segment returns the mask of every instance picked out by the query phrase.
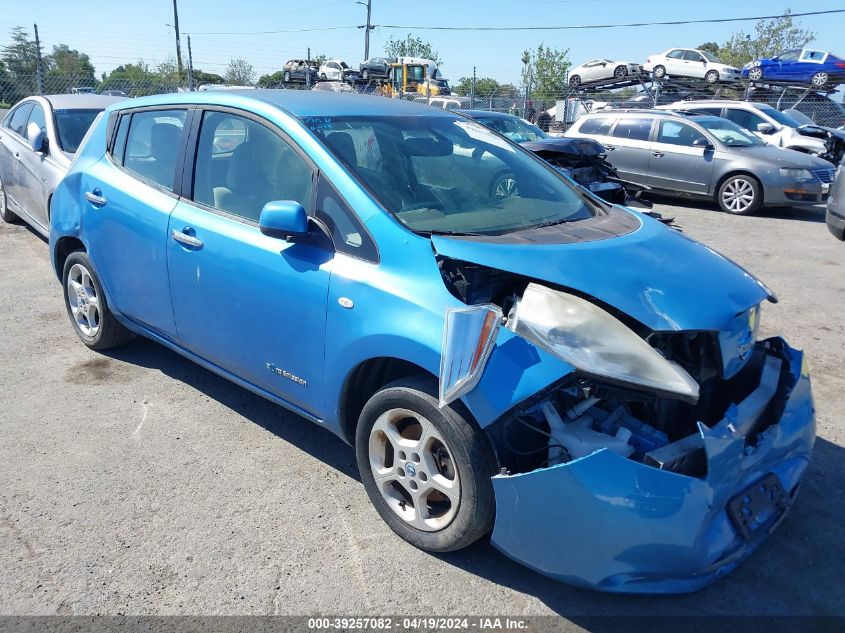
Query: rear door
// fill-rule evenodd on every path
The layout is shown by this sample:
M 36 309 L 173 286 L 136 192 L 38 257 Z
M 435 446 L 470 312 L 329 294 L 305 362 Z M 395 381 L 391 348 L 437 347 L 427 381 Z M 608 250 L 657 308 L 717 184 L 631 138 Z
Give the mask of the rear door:
M 706 138 L 701 132 L 691 125 L 681 120 L 671 119 L 658 120 L 655 138 L 651 146 L 651 156 L 649 166 L 650 178 L 647 184 L 664 190 L 698 194 L 707 194 L 711 175 L 713 171 L 713 158 L 714 150 L 693 145 L 697 139 Z
M 169 217 L 177 201 L 188 126 L 191 110 L 184 107 L 168 107 L 124 112 L 116 122 L 116 133 L 106 156 L 85 172 L 83 184 L 88 210 L 84 217 L 90 255 L 106 288 L 112 307 L 138 323 L 172 338 L 175 334 L 175 325 L 171 308 L 166 253 Z
M 256 386 L 316 415 L 321 411 L 321 389 L 328 286 L 334 253 L 329 240 L 316 230 L 309 240 L 287 241 L 262 234 L 257 223 L 264 204 L 276 200 L 293 200 L 312 210 L 315 172 L 308 160 L 272 124 L 239 111 L 206 109 L 190 144 L 195 157 L 187 161 L 185 194 L 171 214 L 166 246 L 173 309 L 180 344 L 205 359 Z
M 608 159 L 617 170 L 622 178 L 643 184 L 649 184 L 649 167 L 651 144 L 650 138 L 654 117 L 644 116 L 622 117 L 616 123 L 607 141 L 601 140 L 609 151 Z
M 686 68 L 684 58 L 685 51 L 682 49 L 675 49 L 666 55 L 664 63 L 666 70 L 666 74 L 670 76 L 684 76 Z

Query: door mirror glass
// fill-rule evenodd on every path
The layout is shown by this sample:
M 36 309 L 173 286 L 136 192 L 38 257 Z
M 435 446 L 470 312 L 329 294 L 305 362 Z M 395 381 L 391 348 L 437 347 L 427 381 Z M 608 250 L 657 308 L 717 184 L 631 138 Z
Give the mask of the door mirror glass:
M 262 233 L 271 237 L 286 239 L 293 237 L 303 237 L 309 235 L 308 218 L 305 210 L 301 203 L 294 201 L 286 200 L 284 201 L 272 201 L 265 204 L 260 214 L 259 227 Z
M 769 123 L 759 123 L 756 127 L 757 132 L 768 135 L 774 133 L 775 129 L 773 125 Z
M 693 141 L 693 147 L 701 147 L 707 149 L 712 149 L 713 147 L 712 143 L 708 139 L 703 137 L 699 137 Z
M 46 144 L 45 132 L 37 123 L 31 122 L 27 127 L 27 138 L 30 144 L 32 151 L 37 152 L 43 152 Z

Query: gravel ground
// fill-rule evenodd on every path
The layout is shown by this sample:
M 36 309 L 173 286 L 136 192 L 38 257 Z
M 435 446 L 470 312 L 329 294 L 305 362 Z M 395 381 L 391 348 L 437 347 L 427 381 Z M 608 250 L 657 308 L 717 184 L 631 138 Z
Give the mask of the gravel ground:
M 0 389 L 0 614 L 508 614 L 561 614 L 576 625 L 589 615 L 662 614 L 844 614 L 842 568 L 845 563 L 843 477 L 845 469 L 845 325 L 845 248 L 828 234 L 821 209 L 770 211 L 758 217 L 732 217 L 695 204 L 657 206 L 658 210 L 675 216 L 685 231 L 735 259 L 766 281 L 780 295 L 781 303 L 763 307 L 763 335 L 781 333 L 809 355 L 817 404 L 819 437 L 803 491 L 790 515 L 765 546 L 728 578 L 697 594 L 671 597 L 618 597 L 579 590 L 551 581 L 509 561 L 484 542 L 455 554 L 434 556 L 415 549 L 395 536 L 378 517 L 359 482 L 353 451 L 332 435 L 144 339 L 107 355 L 89 352 L 72 333 L 44 241 L 23 226 L 0 226 Z

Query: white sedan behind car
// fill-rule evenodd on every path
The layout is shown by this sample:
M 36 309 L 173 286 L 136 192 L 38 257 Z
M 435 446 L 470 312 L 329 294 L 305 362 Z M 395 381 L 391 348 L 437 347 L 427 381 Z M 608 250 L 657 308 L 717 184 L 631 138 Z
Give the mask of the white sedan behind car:
M 741 71 L 737 68 L 719 62 L 717 58 L 707 51 L 693 49 L 673 48 L 658 54 L 650 55 L 643 66 L 643 70 L 650 73 L 657 79 L 661 79 L 666 76 L 673 77 L 684 77 L 705 79 L 709 83 L 714 84 L 720 81 L 739 81 L 741 77 Z
M 613 78 L 622 79 L 628 76 L 635 76 L 641 74 L 643 69 L 641 65 L 625 61 L 614 61 L 602 58 L 593 60 L 585 63 L 572 69 L 569 74 L 569 83 L 571 87 L 576 88 L 580 85 Z

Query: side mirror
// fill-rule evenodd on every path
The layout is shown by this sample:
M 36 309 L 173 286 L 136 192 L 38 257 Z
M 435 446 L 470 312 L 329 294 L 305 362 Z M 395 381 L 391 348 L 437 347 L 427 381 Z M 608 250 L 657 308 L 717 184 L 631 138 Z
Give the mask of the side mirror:
M 757 132 L 768 135 L 768 134 L 772 134 L 776 131 L 773 125 L 769 123 L 759 123 L 756 127 Z
M 30 122 L 27 128 L 27 138 L 30 144 L 32 151 L 37 152 L 44 152 L 46 141 L 45 131 L 35 122 Z
M 259 218 L 259 228 L 262 233 L 271 237 L 289 240 L 293 238 L 309 236 L 308 218 L 304 207 L 297 201 L 271 201 L 264 205 Z
M 706 149 L 713 149 L 714 147 L 712 143 L 708 139 L 703 137 L 699 137 L 693 141 L 693 147 L 700 147 Z

